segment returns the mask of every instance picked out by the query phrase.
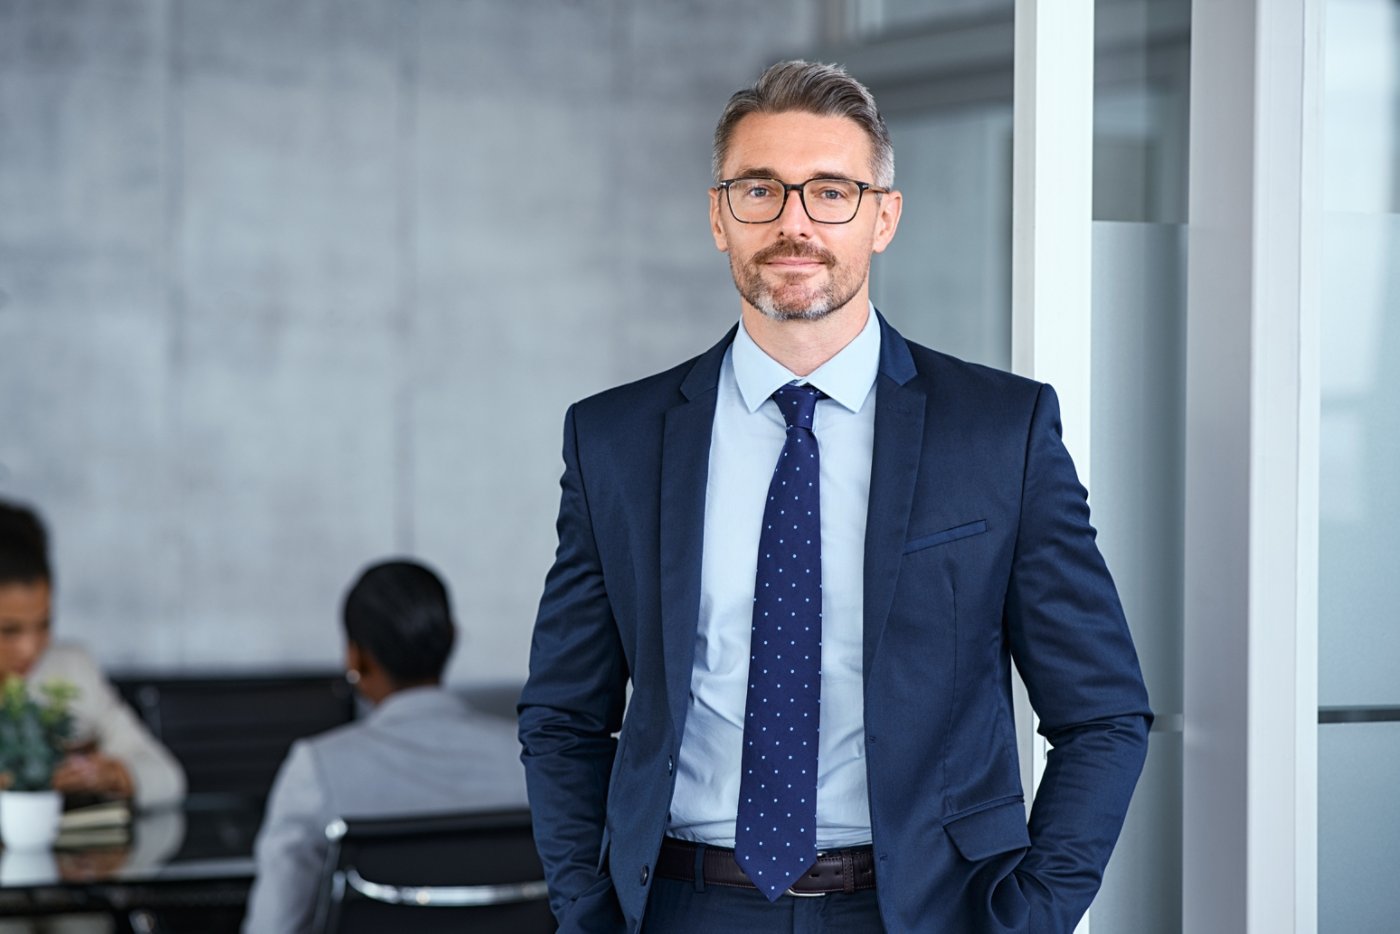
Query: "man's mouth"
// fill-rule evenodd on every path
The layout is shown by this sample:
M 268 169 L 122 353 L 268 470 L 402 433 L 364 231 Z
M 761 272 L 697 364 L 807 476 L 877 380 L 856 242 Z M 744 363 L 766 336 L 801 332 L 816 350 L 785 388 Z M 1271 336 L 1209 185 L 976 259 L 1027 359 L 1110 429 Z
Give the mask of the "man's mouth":
M 805 272 L 812 271 L 831 264 L 834 258 L 823 251 L 795 251 L 791 247 L 783 246 L 763 251 L 754 258 L 758 263 L 785 272 Z

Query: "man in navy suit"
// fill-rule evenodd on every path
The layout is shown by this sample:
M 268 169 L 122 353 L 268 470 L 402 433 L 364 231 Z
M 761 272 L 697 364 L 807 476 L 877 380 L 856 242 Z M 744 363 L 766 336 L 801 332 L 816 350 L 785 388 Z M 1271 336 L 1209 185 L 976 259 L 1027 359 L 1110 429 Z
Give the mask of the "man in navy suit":
M 892 241 L 902 209 L 888 133 L 868 90 L 835 66 L 781 62 L 731 99 L 716 129 L 710 218 L 717 249 L 727 254 L 740 299 L 740 323 L 709 351 L 671 370 L 576 403 L 566 415 L 558 551 L 540 603 L 519 730 L 537 841 L 562 932 L 1070 932 L 1096 893 L 1145 757 L 1151 712 L 1117 593 L 1096 546 L 1084 492 L 1061 440 L 1057 401 L 1051 387 L 955 359 L 905 341 L 868 302 L 869 259 Z M 1010 675 L 1013 662 L 1021 673 L 1052 749 L 1027 826 L 1016 748 Z

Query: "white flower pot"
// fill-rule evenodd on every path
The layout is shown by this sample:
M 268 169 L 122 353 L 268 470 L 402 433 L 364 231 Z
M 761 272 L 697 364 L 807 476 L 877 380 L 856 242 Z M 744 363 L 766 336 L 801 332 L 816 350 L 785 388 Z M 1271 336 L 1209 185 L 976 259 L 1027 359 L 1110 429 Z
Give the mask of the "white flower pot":
M 14 791 L 0 791 L 0 837 L 6 850 L 40 850 L 49 848 L 57 837 L 62 807 L 62 796 L 58 791 L 49 790 L 32 792 Z

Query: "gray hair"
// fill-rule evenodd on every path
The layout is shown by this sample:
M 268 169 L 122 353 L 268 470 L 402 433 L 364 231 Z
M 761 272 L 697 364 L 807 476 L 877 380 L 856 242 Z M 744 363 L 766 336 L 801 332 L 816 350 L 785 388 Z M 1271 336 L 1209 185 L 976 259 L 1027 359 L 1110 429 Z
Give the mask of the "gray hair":
M 735 127 L 743 117 L 755 113 L 805 112 L 821 116 L 847 117 L 855 121 L 868 136 L 872 149 L 871 169 L 874 185 L 890 188 L 894 180 L 894 157 L 889 132 L 870 91 L 839 65 L 792 60 L 774 64 L 766 70 L 752 87 L 741 89 L 731 96 L 715 130 L 712 160 L 713 179 L 718 183 Z

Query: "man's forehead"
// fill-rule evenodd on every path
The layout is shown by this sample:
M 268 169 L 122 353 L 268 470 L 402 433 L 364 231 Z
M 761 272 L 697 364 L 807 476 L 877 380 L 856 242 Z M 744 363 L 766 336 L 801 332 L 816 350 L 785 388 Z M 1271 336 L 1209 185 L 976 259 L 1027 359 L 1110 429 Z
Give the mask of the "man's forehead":
M 858 123 L 849 117 L 820 115 L 797 111 L 775 113 L 755 113 L 744 116 L 736 123 L 725 157 L 725 174 L 730 176 L 754 174 L 784 177 L 798 173 L 802 179 L 823 175 L 863 175 L 868 173 L 872 156 L 872 147 L 868 136 Z

